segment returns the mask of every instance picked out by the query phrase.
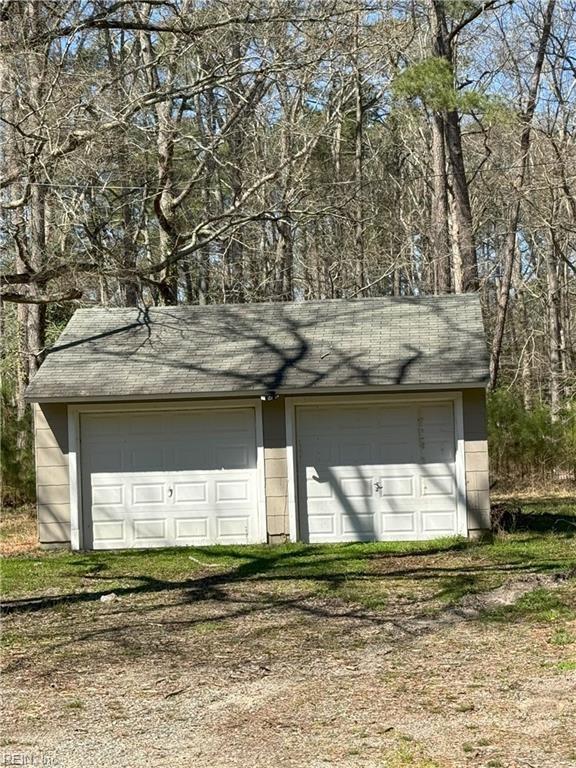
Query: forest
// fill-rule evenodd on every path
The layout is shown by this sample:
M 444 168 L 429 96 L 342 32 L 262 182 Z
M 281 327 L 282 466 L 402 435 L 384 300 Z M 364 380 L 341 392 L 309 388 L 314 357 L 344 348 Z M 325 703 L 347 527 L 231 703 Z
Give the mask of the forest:
M 489 416 L 493 478 L 510 484 L 576 481 L 576 2 L 570 0 L 4 0 L 0 1 L 2 175 L 1 179 L 2 461 L 7 503 L 28 502 L 34 495 L 31 419 L 23 392 L 75 308 L 272 301 L 480 292 L 490 355 Z

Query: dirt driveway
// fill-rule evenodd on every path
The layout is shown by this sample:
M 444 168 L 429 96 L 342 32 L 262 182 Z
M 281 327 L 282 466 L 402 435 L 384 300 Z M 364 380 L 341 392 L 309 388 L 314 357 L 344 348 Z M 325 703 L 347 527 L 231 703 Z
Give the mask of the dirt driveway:
M 315 578 L 265 578 L 249 573 L 239 578 L 201 568 L 186 585 L 154 583 L 154 589 L 117 590 L 118 598 L 102 601 L 102 593 L 79 592 L 60 601 L 56 589 L 48 600 L 10 600 L 4 624 L 5 650 L 3 655 L 4 721 L 0 765 L 51 765 L 66 768 L 138 768 L 145 766 L 204 768 L 291 766 L 411 767 L 562 768 L 576 765 L 576 645 L 576 591 L 573 579 L 525 566 L 501 565 L 499 587 L 462 594 L 446 603 L 435 580 L 429 589 L 427 576 L 467 583 L 473 570 L 495 571 L 492 563 L 451 552 L 371 558 L 369 566 L 318 590 Z M 355 602 L 353 588 L 369 592 L 376 577 L 387 586 L 375 608 Z

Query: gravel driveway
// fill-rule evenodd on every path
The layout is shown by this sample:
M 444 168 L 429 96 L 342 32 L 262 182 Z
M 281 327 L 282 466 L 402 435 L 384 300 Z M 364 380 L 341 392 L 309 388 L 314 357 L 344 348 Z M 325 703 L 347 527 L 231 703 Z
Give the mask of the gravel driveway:
M 292 766 L 401 767 L 567 768 L 576 765 L 575 692 L 576 676 L 572 645 L 552 642 L 550 624 L 534 622 L 494 622 L 483 620 L 473 600 L 429 615 L 412 601 L 394 600 L 378 612 L 325 596 L 320 598 L 288 583 L 272 594 L 265 584 L 249 581 L 223 585 L 202 595 L 185 589 L 126 595 L 109 602 L 71 602 L 12 614 L 4 620 L 7 648 L 3 656 L 4 722 L 0 765 L 50 765 L 65 768 L 138 768 L 145 766 L 204 768 Z M 537 585 L 528 580 L 509 584 L 510 601 Z M 496 594 L 491 604 L 505 601 Z

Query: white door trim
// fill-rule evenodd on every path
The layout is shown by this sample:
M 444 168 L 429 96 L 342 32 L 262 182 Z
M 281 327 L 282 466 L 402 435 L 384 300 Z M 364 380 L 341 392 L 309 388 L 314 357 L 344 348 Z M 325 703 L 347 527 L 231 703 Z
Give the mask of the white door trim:
M 388 403 L 414 403 L 448 401 L 453 403 L 454 415 L 454 427 L 456 448 L 455 459 L 455 467 L 457 490 L 457 534 L 464 536 L 468 536 L 465 473 L 465 458 L 463 408 L 462 391 L 452 391 L 420 393 L 409 396 L 405 394 L 369 395 L 355 395 L 351 398 L 339 396 L 311 396 L 287 397 L 285 401 L 286 427 L 286 445 L 288 468 L 288 488 L 289 536 L 291 541 L 297 541 L 299 536 L 298 523 L 300 511 L 300 501 L 298 485 L 296 407 L 304 405 L 350 405 L 356 402 L 364 405 Z
M 295 415 L 295 405 L 296 398 L 287 398 L 285 400 L 285 423 L 286 445 L 287 474 L 288 484 L 288 519 L 289 525 L 288 529 L 289 539 L 292 543 L 298 541 L 299 532 L 298 527 L 297 482 L 297 445 Z
M 81 481 L 80 434 L 80 425 L 79 406 L 68 406 L 68 459 L 70 502 L 70 541 L 72 550 L 79 550 L 83 548 L 82 514 Z
M 465 537 L 468 535 L 466 475 L 465 458 L 464 421 L 463 406 L 463 397 L 461 392 L 457 392 L 454 397 L 454 425 L 456 444 L 455 469 L 457 488 L 457 524 L 458 534 Z
M 265 477 L 265 459 L 263 429 L 262 403 L 261 399 L 252 401 L 252 404 L 255 409 L 255 426 L 257 457 L 257 494 L 258 516 L 258 528 L 259 538 L 262 543 L 267 542 L 267 525 L 266 502 Z
M 223 410 L 253 408 L 255 413 L 255 434 L 257 454 L 257 501 L 259 537 L 262 543 L 266 542 L 267 530 L 265 484 L 265 472 L 262 409 L 261 399 L 247 399 L 229 402 L 225 404 L 221 401 L 177 401 L 164 403 L 160 406 L 156 403 L 97 403 L 68 406 L 68 447 L 70 506 L 70 535 L 71 549 L 77 551 L 84 547 L 83 517 L 81 434 L 80 418 L 82 413 L 149 412 L 157 413 L 161 411 Z

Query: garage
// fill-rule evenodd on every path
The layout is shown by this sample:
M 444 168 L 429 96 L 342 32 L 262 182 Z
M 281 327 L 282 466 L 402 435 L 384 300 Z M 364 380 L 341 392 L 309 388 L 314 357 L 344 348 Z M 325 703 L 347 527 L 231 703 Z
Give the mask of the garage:
M 82 494 L 84 509 L 84 546 L 95 549 L 134 548 L 185 545 L 257 543 L 266 539 L 260 524 L 255 408 L 244 408 L 97 413 L 80 413 L 82 465 Z
M 374 540 L 420 540 L 459 534 L 466 530 L 465 516 L 459 498 L 460 476 L 458 464 L 457 413 L 458 398 L 427 401 L 397 402 L 386 400 L 362 404 L 316 404 L 296 406 L 298 517 L 301 538 L 312 543 L 323 543 Z
M 41 544 L 79 549 L 119 549 L 298 541 L 335 543 L 374 540 L 419 540 L 458 535 L 479 536 L 490 527 L 489 472 L 485 389 L 490 371 L 480 304 L 476 295 L 401 296 L 251 304 L 77 309 L 26 391 L 34 409 L 38 531 Z

